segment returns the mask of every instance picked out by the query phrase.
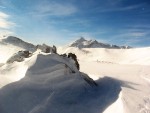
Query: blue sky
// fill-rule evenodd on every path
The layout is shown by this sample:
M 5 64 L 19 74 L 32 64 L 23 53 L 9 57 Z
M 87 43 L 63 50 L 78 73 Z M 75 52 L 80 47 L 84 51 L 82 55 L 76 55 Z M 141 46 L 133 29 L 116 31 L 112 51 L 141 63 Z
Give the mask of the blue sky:
M 128 45 L 138 47 L 150 46 L 150 1 L 148 0 L 88 0 L 0 0 L 0 34 L 8 34 L 17 36 L 27 41 L 32 42 L 36 44 L 46 42 L 44 43 L 49 44 L 64 45 L 82 36 L 88 39 L 95 39 L 102 42 L 120 45 Z

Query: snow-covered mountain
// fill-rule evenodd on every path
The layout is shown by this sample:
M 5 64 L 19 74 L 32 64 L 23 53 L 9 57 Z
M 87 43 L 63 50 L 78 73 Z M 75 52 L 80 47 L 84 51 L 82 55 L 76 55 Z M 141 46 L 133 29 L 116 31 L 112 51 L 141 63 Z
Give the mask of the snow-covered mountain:
M 42 50 L 44 52 L 52 52 L 56 51 L 55 48 L 55 46 L 51 47 L 45 44 L 39 45 L 35 45 L 22 40 L 22 39 L 19 38 L 14 36 L 8 36 L 6 37 L 0 37 L 0 63 L 4 63 L 11 57 L 20 51 L 25 51 L 34 52 L 38 49 Z
M 25 50 L 33 52 L 36 51 L 36 46 L 30 43 L 24 41 L 16 37 L 12 36 L 7 36 L 9 37 L 0 37 L 0 63 L 5 63 L 8 59 L 9 58 L 14 54 L 18 52 L 19 51 Z
M 108 44 L 99 42 L 95 40 L 87 40 L 82 37 L 81 38 L 70 44 L 69 47 L 73 47 L 84 48 L 109 48 L 113 49 L 111 48 L 116 49 L 128 49 L 132 47 L 128 46 L 120 46 Z
M 21 48 L 27 50 L 31 51 L 35 51 L 36 50 L 36 46 L 30 43 L 24 41 L 19 38 L 12 36 L 8 36 L 7 38 L 3 38 L 1 41 L 1 44 L 10 44 Z

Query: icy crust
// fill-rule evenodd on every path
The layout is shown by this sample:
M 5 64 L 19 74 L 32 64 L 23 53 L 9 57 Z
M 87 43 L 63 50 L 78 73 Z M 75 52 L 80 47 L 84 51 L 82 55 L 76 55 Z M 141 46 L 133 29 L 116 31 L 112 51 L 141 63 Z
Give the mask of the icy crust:
M 0 113 L 101 113 L 110 105 L 117 100 L 118 97 L 121 90 L 121 83 L 114 79 L 107 77 L 102 78 L 96 81 L 94 81 L 85 74 L 78 71 L 75 66 L 70 59 L 62 57 L 56 54 L 52 54 L 48 55 L 38 54 L 35 62 L 27 71 L 24 78 L 19 81 L 9 84 L 1 88 L 0 93 Z

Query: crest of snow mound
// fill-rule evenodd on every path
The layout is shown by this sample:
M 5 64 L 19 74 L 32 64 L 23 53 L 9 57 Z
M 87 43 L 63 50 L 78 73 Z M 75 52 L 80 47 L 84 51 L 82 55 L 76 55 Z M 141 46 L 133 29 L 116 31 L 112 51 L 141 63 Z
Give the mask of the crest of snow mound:
M 120 46 L 108 44 L 99 42 L 95 40 L 87 40 L 82 37 L 81 38 L 70 44 L 69 47 L 73 47 L 84 48 L 103 48 L 118 49 L 128 49 L 132 47 L 128 46 Z

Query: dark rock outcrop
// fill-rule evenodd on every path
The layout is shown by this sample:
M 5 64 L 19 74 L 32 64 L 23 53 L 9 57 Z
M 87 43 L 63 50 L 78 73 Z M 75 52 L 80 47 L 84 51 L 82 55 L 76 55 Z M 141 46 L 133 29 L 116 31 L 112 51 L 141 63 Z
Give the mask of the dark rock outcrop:
M 78 62 L 77 57 L 76 55 L 72 53 L 68 53 L 68 58 L 72 58 L 75 62 L 75 64 L 78 70 L 80 70 L 80 66 Z
M 15 61 L 20 62 L 24 60 L 24 58 L 27 58 L 31 56 L 33 54 L 31 52 L 27 51 L 18 51 L 20 52 L 16 53 L 11 57 L 7 60 L 7 63 L 13 63 Z

